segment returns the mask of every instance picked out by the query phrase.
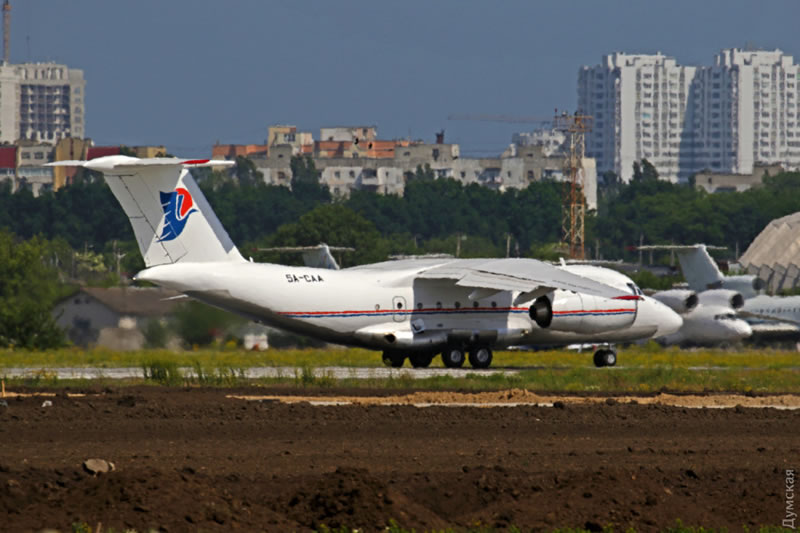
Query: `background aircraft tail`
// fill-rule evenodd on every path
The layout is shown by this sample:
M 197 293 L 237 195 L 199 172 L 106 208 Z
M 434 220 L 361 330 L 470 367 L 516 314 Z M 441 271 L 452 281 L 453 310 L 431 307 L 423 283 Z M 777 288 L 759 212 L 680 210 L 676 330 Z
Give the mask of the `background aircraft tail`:
M 670 250 L 677 253 L 683 274 L 691 290 L 701 292 L 710 289 L 717 289 L 723 286 L 724 277 L 714 260 L 708 252 L 708 248 L 717 249 L 725 249 L 720 247 L 712 247 L 702 244 L 694 245 L 650 245 L 638 247 L 642 250 Z
M 696 245 L 698 246 L 678 251 L 678 257 L 684 277 L 692 290 L 699 291 L 721 288 L 723 283 L 724 277 L 713 258 L 709 254 L 705 245 Z
M 125 156 L 107 156 L 87 161 L 61 161 L 50 164 L 54 166 L 80 166 L 102 172 L 113 193 L 123 208 L 131 223 L 141 252 L 147 267 L 180 262 L 245 261 L 220 223 L 188 169 L 201 166 L 230 166 L 233 162 L 168 158 L 139 159 Z

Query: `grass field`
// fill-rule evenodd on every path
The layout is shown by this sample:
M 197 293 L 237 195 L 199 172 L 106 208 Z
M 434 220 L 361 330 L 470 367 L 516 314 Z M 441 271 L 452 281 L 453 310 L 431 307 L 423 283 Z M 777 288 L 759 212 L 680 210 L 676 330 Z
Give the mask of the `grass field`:
M 380 353 L 361 349 L 271 350 L 260 352 L 229 349 L 186 351 L 147 350 L 131 352 L 118 352 L 100 349 L 91 350 L 69 349 L 36 352 L 16 350 L 0 350 L 0 377 L 8 368 L 27 367 L 36 369 L 27 377 L 8 381 L 36 385 L 65 385 L 66 381 L 54 379 L 48 369 L 71 367 L 115 368 L 122 367 L 141 368 L 144 381 L 172 385 L 194 384 L 211 385 L 255 384 L 297 387 L 345 387 L 492 390 L 516 387 L 542 391 L 588 392 L 654 392 L 662 390 L 691 392 L 716 391 L 800 393 L 800 353 L 774 350 L 695 350 L 665 349 L 654 344 L 620 349 L 617 367 L 597 369 L 593 366 L 591 350 L 581 353 L 563 350 L 533 352 L 507 351 L 496 352 L 493 367 L 519 370 L 514 374 L 488 374 L 484 372 L 469 372 L 463 377 L 440 376 L 413 380 L 411 368 L 394 371 L 391 376 L 366 379 L 334 378 L 323 367 L 335 366 L 359 368 L 382 367 Z M 254 367 L 292 367 L 277 378 L 252 380 L 245 378 L 245 370 Z M 443 367 L 438 357 L 431 367 Z

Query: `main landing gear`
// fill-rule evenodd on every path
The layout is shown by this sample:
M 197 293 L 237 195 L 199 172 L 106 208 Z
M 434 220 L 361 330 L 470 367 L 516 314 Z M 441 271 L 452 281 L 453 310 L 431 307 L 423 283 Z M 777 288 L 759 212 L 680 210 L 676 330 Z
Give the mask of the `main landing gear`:
M 493 354 L 491 348 L 484 346 L 474 346 L 469 349 L 468 358 L 471 366 L 476 369 L 484 369 L 490 366 L 493 358 Z M 461 346 L 456 345 L 452 345 L 445 348 L 441 355 L 444 365 L 449 368 L 461 368 L 466 360 L 465 351 Z
M 415 352 L 407 356 L 403 353 L 391 351 L 387 351 L 383 353 L 383 361 L 386 366 L 395 368 L 399 368 L 403 366 L 407 357 L 414 368 L 427 368 L 431 363 L 436 354 L 427 352 Z
M 493 358 L 493 351 L 487 346 L 472 346 L 467 354 L 461 345 L 449 345 L 441 352 L 442 363 L 448 368 L 462 368 L 467 358 L 474 369 L 485 369 L 491 365 Z M 436 354 L 429 352 L 414 352 L 407 356 L 403 352 L 385 351 L 383 355 L 383 361 L 386 366 L 396 368 L 402 367 L 407 357 L 414 368 L 428 368 Z
M 617 355 L 616 350 L 610 347 L 606 348 L 602 348 L 597 350 L 594 355 L 594 363 L 596 367 L 615 366 L 617 359 Z

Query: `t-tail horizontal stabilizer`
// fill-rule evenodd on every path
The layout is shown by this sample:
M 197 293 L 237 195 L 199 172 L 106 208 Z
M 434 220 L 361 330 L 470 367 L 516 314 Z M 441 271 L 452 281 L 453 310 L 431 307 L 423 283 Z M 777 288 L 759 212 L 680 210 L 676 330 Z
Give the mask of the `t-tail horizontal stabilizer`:
M 142 159 L 115 154 L 86 161 L 57 161 L 48 166 L 77 166 L 102 172 L 112 192 L 123 208 L 131 223 L 141 252 L 147 267 L 182 262 L 244 261 L 189 172 L 188 168 L 201 167 L 233 166 L 235 162 L 200 159 L 160 158 Z

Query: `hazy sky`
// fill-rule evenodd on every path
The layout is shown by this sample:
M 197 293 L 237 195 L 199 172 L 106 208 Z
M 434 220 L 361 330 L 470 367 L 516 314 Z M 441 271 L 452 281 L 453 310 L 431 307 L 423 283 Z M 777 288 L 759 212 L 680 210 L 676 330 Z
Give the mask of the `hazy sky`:
M 435 131 L 446 129 L 446 141 L 461 143 L 463 153 L 494 155 L 510 142 L 511 134 L 533 126 L 446 120 L 451 113 L 485 113 L 524 116 L 550 116 L 554 108 L 575 109 L 577 71 L 582 64 L 598 64 L 602 55 L 613 52 L 648 53 L 659 51 L 677 58 L 679 64 L 711 64 L 719 49 L 750 45 L 766 49 L 780 48 L 800 60 L 800 4 L 797 0 L 753 2 L 728 0 L 598 1 L 451 0 L 388 1 L 128 0 L 12 0 L 11 62 L 54 60 L 85 71 L 87 132 L 98 144 L 165 144 L 175 155 L 208 155 L 213 142 L 262 143 L 269 123 L 289 123 L 318 136 L 321 125 L 377 125 L 380 138 L 412 137 L 433 141 Z

